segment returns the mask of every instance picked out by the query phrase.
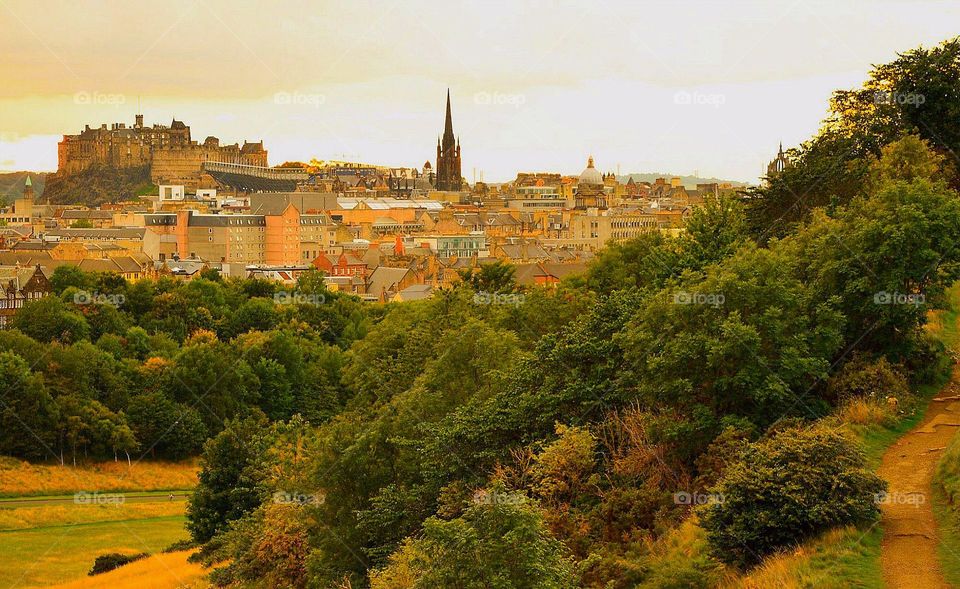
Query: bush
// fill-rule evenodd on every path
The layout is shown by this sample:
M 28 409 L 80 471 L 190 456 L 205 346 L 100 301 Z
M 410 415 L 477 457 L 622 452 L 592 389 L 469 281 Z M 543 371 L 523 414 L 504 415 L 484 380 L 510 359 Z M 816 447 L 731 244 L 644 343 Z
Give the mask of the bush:
M 108 572 L 135 561 L 149 557 L 148 553 L 142 553 L 130 555 L 126 555 L 118 553 L 109 553 L 96 557 L 93 567 L 87 575 L 92 576 Z
M 197 543 L 190 539 L 183 539 L 175 542 L 166 547 L 161 551 L 164 553 L 169 553 L 190 550 L 198 547 Z
M 874 496 L 885 489 L 885 483 L 866 468 L 864 455 L 852 442 L 836 431 L 823 426 L 784 429 L 775 435 L 749 445 L 738 461 L 728 467 L 715 491 L 718 501 L 701 509 L 702 525 L 707 531 L 712 552 L 723 561 L 740 566 L 753 566 L 765 556 L 783 548 L 792 546 L 813 535 L 839 525 L 858 524 L 875 520 L 879 513 Z
M 884 358 L 872 361 L 861 358 L 856 358 L 845 365 L 828 381 L 828 393 L 831 398 L 842 403 L 852 398 L 868 398 L 882 400 L 892 396 L 902 402 L 911 394 L 908 382 L 898 366 L 893 365 Z

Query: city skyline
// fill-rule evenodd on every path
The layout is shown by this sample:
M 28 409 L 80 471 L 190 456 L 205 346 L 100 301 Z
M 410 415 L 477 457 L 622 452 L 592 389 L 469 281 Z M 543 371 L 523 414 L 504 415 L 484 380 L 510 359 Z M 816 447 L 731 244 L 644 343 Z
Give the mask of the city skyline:
M 724 7 L 692 2 L 672 6 L 541 2 L 465 8 L 449 15 L 428 4 L 403 5 L 362 3 L 349 12 L 331 12 L 328 6 L 305 4 L 273 13 L 266 4 L 229 7 L 217 2 L 174 2 L 164 7 L 50 7 L 11 0 L 0 8 L 4 30 L 0 46 L 10 58 L 0 65 L 0 130 L 0 170 L 55 171 L 57 141 L 87 125 L 128 121 L 142 111 L 148 124 L 187 120 L 201 134 L 217 136 L 227 143 L 264 140 L 273 166 L 287 160 L 342 159 L 415 167 L 433 159 L 436 135 L 443 122 L 443 98 L 449 86 L 463 152 L 463 176 L 472 183 L 475 169 L 491 182 L 509 181 L 519 171 L 547 170 L 577 175 L 591 153 L 602 171 L 675 173 L 756 182 L 781 141 L 789 148 L 816 132 L 832 88 L 858 86 L 873 63 L 886 62 L 904 47 L 935 44 L 950 36 L 950 16 L 960 9 L 944 2 L 884 3 L 868 12 L 853 2 L 799 3 L 777 8 L 750 2 Z M 927 19 L 930 10 L 940 11 L 944 18 Z M 101 43 L 80 42 L 98 36 Z

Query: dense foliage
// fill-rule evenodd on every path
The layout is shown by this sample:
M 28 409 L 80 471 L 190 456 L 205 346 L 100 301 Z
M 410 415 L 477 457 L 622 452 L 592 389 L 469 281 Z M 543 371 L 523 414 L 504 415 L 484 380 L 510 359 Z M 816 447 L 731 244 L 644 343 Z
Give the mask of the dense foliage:
M 951 187 L 955 171 L 929 133 L 911 133 L 924 119 L 883 108 L 894 122 L 878 136 L 875 109 L 864 102 L 858 115 L 849 95 L 788 173 L 746 201 L 718 197 L 694 212 L 682 237 L 656 233 L 612 245 L 598 256 L 585 279 L 570 279 L 555 290 L 518 289 L 504 264 L 464 273 L 461 287 L 424 302 L 391 306 L 346 353 L 339 383 L 345 390 L 344 409 L 319 426 L 299 423 L 263 425 L 278 459 L 218 459 L 216 445 L 208 446 L 204 472 L 223 487 L 202 482 L 200 495 L 249 488 L 251 500 L 220 508 L 196 501 L 193 520 L 219 522 L 203 553 L 208 563 L 222 563 L 215 580 L 258 585 L 275 574 L 294 587 L 631 587 L 704 586 L 719 561 L 742 567 L 833 526 L 866 523 L 877 516 L 875 498 L 883 483 L 867 471 L 857 445 L 819 421 L 845 404 L 904 397 L 937 366 L 943 352 L 924 335 L 927 312 L 942 307 L 944 289 L 960 277 L 960 198 Z M 693 511 L 699 512 L 714 558 L 702 554 L 671 573 L 649 548 Z M 951 45 L 905 55 L 884 77 L 936 85 L 954 61 L 927 77 L 914 74 L 957 48 Z M 820 195 L 804 204 L 812 208 L 763 233 L 757 223 L 786 213 L 784 183 L 799 180 Z M 519 297 L 473 297 L 474 292 L 510 293 Z
M 222 281 L 216 274 L 187 283 L 167 278 L 129 283 L 114 275 L 87 274 L 63 265 L 52 274 L 53 296 L 27 302 L 14 318 L 11 330 L 0 332 L 0 377 L 4 393 L 0 398 L 0 453 L 31 459 L 71 460 L 125 457 L 129 459 L 152 457 L 178 459 L 198 454 L 206 438 L 219 432 L 227 420 L 257 411 L 274 420 L 287 420 L 296 413 L 317 424 L 338 412 L 348 400 L 340 375 L 349 345 L 364 334 L 379 312 L 353 299 L 318 289 L 318 277 L 306 274 L 292 296 L 276 284 L 253 280 Z

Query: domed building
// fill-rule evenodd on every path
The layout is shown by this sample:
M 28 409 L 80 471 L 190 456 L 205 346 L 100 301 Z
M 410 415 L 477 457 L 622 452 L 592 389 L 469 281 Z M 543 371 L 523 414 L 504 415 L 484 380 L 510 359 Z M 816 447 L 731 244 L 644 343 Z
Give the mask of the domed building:
M 593 158 L 591 155 L 588 160 L 587 166 L 580 175 L 575 193 L 575 209 L 582 210 L 592 208 L 607 209 L 607 198 L 603 175 L 595 168 Z

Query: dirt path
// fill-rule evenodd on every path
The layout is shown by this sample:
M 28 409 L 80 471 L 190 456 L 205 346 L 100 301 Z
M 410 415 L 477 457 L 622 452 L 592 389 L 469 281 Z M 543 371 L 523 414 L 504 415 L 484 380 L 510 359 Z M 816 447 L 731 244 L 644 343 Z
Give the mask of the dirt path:
M 960 399 L 952 399 L 960 394 L 960 367 L 955 367 L 952 381 L 941 390 L 929 406 L 921 424 L 903 436 L 887 450 L 883 457 L 878 474 L 889 482 L 887 499 L 882 507 L 884 534 L 881 547 L 881 564 L 885 583 L 887 588 L 938 589 L 951 587 L 943 578 L 937 557 L 938 540 L 936 523 L 932 509 L 931 485 L 936 464 L 948 444 L 960 427 Z

